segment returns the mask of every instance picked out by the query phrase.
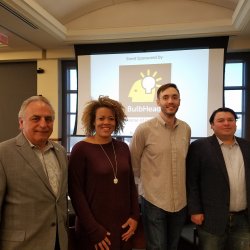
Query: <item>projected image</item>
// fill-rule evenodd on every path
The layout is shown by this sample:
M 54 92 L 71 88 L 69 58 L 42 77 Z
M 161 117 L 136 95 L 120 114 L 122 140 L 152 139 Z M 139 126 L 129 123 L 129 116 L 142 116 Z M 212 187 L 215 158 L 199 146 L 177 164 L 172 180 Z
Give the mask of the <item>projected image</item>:
M 127 91 L 129 87 L 129 93 L 128 97 L 130 97 L 132 103 L 138 102 L 145 103 L 153 103 L 156 99 L 156 92 L 158 87 L 160 87 L 162 82 L 171 82 L 171 71 L 170 64 L 156 64 L 154 65 L 138 65 L 120 66 L 120 97 L 123 97 L 122 91 Z
M 136 126 L 140 123 L 150 118 L 155 116 L 161 110 L 156 106 L 157 90 L 161 85 L 167 82 L 171 82 L 171 64 L 166 64 L 156 64 L 134 65 L 123 65 L 119 67 L 119 99 L 125 107 L 128 120 L 124 132 L 129 135 L 132 135 Z
M 135 102 L 143 102 L 152 103 L 155 99 L 156 88 L 160 86 L 156 84 L 158 80 L 160 80 L 163 78 L 155 79 L 154 76 L 157 72 L 153 73 L 155 74 L 151 76 L 150 73 L 150 68 L 149 70 L 147 66 L 147 70 L 148 74 L 145 76 L 142 72 L 140 73 L 141 77 L 141 79 L 135 81 L 132 85 L 129 93 L 129 97 L 132 99 L 132 103 Z M 124 66 L 121 66 L 120 69 L 120 76 L 122 75 L 123 71 L 124 70 L 122 70 Z M 124 76 L 126 73 L 127 72 L 124 72 Z
M 195 49 L 191 50 L 184 50 L 132 53 L 122 53 L 91 55 L 82 55 L 78 56 L 78 112 L 77 135 L 82 135 L 81 122 L 81 117 L 84 106 L 90 99 L 96 99 L 101 95 L 106 95 L 113 99 L 120 101 L 126 109 L 126 114 L 128 118 L 122 136 L 132 136 L 137 126 L 141 123 L 156 116 L 160 110 L 156 103 L 156 93 L 159 86 L 171 82 L 176 84 L 180 91 L 181 102 L 177 117 L 182 120 L 186 121 L 191 127 L 192 131 L 192 137 L 203 137 L 208 135 L 211 130 L 208 122 L 208 118 L 213 110 L 222 105 L 223 89 L 223 49 Z
M 150 116 L 154 115 L 155 110 L 155 106 L 156 94 L 158 88 L 164 83 L 171 81 L 171 64 L 153 64 L 151 65 L 123 65 L 119 67 L 119 99 L 127 109 L 127 113 L 132 116 L 137 116 L 139 111 L 139 117 L 144 110 L 147 106 L 147 113 L 143 114 L 146 116 Z

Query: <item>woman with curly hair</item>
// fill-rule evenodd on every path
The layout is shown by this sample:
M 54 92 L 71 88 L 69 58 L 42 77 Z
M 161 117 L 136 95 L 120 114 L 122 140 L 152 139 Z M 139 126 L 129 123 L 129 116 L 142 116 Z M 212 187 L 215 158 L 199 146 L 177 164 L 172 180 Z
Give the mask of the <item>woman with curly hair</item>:
M 123 129 L 126 118 L 122 104 L 106 96 L 101 96 L 96 100 L 92 100 L 86 104 L 82 117 L 82 123 L 84 131 L 86 134 L 86 139 L 77 143 L 72 150 L 69 163 L 69 193 L 76 215 L 76 227 L 77 245 L 79 249 L 90 250 L 131 250 L 131 239 L 137 227 L 137 222 L 139 218 L 139 212 L 138 197 L 132 169 L 129 149 L 126 143 L 112 138 L 112 133 L 116 134 Z

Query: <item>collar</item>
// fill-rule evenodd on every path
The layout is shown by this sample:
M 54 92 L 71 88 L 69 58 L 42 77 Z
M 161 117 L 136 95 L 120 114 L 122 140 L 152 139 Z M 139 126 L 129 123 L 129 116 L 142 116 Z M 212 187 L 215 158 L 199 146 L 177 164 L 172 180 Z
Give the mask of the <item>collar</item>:
M 166 127 L 168 127 L 168 125 L 167 124 L 161 116 L 159 113 L 156 117 L 161 124 Z M 179 124 L 180 123 L 179 119 L 175 118 L 175 120 L 174 127 L 172 128 L 176 128 Z
M 43 148 L 43 152 L 44 152 L 53 148 L 54 148 L 53 144 L 48 140 L 45 147 Z M 26 139 L 28 142 L 31 148 L 34 149 L 40 150 L 41 149 L 29 141 L 25 135 L 23 134 Z
M 223 145 L 225 145 L 223 141 L 221 140 L 216 136 L 217 139 L 220 146 Z M 234 141 L 232 145 L 231 146 L 235 145 L 239 145 L 235 137 L 234 136 Z

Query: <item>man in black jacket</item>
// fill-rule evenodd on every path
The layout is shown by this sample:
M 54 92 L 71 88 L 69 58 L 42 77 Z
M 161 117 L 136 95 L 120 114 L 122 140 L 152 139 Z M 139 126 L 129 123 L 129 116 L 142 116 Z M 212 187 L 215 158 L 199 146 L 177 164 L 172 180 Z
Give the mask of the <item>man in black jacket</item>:
M 197 225 L 199 239 L 200 249 L 205 250 L 220 250 L 224 249 L 245 250 L 250 250 L 250 225 L 249 220 L 250 216 L 250 143 L 245 140 L 235 136 L 237 115 L 232 109 L 226 108 L 219 108 L 213 112 L 209 121 L 214 132 L 213 136 L 196 140 L 190 146 L 187 159 L 187 175 L 188 207 L 192 222 Z

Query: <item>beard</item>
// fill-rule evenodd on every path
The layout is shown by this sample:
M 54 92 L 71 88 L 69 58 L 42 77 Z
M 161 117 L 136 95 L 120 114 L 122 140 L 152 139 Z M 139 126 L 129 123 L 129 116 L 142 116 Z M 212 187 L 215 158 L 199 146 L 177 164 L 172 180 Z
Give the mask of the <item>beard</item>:
M 161 108 L 161 112 L 166 116 L 171 117 L 175 117 L 176 114 L 178 110 L 178 107 L 176 107 L 173 109 L 175 110 L 169 111 L 165 108 Z

